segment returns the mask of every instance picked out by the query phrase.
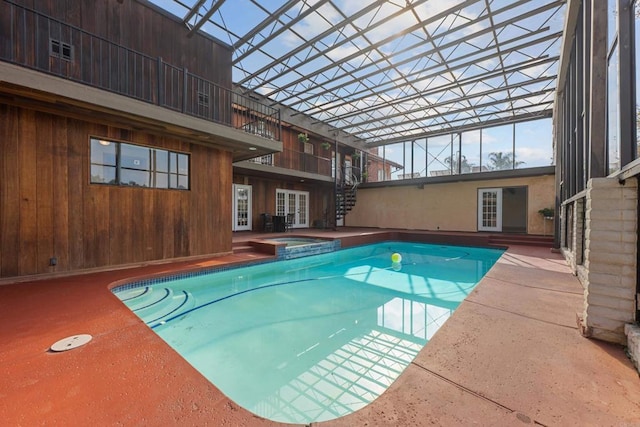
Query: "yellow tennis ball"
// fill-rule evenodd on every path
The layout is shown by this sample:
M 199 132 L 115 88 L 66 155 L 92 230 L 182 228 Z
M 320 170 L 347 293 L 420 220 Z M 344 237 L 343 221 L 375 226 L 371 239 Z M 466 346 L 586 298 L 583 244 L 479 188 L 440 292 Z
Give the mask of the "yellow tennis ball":
M 402 256 L 398 253 L 393 253 L 391 256 L 391 261 L 394 263 L 400 263 L 402 260 Z

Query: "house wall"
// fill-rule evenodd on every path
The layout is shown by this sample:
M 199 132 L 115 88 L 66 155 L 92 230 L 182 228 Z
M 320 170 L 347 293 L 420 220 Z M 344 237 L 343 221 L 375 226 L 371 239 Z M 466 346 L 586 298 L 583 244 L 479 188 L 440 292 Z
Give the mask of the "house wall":
M 231 153 L 210 148 L 166 136 L 162 137 L 139 131 L 128 130 L 86 120 L 71 118 L 0 104 L 0 277 L 8 277 L 71 271 L 174 258 L 227 252 L 231 251 L 231 190 L 232 178 Z M 164 148 L 190 154 L 190 191 L 185 191 L 89 184 L 89 139 L 92 135 L 130 143 Z M 51 257 L 57 257 L 57 266 L 50 266 Z
M 426 230 L 460 231 L 473 232 L 477 231 L 478 189 L 483 188 L 527 186 L 528 190 L 527 215 L 527 233 L 532 234 L 544 234 L 546 226 L 546 234 L 552 234 L 552 224 L 546 224 L 537 210 L 554 205 L 554 175 L 544 175 L 540 176 L 430 184 L 425 184 L 422 189 L 417 184 L 370 188 L 362 187 L 358 189 L 356 206 L 346 216 L 344 225 L 353 226 Z
M 114 43 L 155 58 L 161 57 L 165 61 L 177 67 L 186 68 L 192 73 L 209 80 L 228 89 L 232 88 L 232 49 L 211 37 L 197 34 L 187 38 L 188 28 L 177 18 L 169 15 L 145 1 L 128 0 L 116 1 L 70 0 L 15 0 L 16 4 L 24 6 L 73 26 L 80 28 Z M 108 52 L 99 52 L 100 47 L 94 40 L 92 46 L 89 38 L 79 38 L 76 33 L 74 40 L 64 38 L 69 36 L 63 32 L 58 34 L 58 28 L 49 28 L 45 20 L 36 22 L 27 22 L 27 26 L 33 29 L 30 34 L 39 34 L 43 37 L 61 38 L 74 46 L 76 56 L 101 55 L 108 59 Z M 11 37 L 10 32 L 12 26 L 5 22 L 10 18 L 9 5 L 0 1 L 0 39 L 18 41 L 20 36 Z M 45 62 L 49 60 L 49 49 L 40 49 L 36 52 L 18 52 L 32 58 L 37 63 L 41 62 L 36 56 L 41 56 Z M 115 63 L 109 72 L 122 72 Z M 39 31 L 34 30 L 37 25 Z M 94 67 L 98 64 L 89 64 Z

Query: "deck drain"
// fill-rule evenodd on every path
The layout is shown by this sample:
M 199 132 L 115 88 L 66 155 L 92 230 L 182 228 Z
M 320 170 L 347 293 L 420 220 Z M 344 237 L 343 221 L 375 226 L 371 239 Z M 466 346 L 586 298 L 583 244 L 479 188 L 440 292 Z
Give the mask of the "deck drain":
M 92 336 L 87 334 L 81 334 L 68 337 L 60 340 L 53 344 L 50 349 L 55 352 L 61 352 L 69 350 L 74 349 L 81 346 L 86 344 L 92 340 Z

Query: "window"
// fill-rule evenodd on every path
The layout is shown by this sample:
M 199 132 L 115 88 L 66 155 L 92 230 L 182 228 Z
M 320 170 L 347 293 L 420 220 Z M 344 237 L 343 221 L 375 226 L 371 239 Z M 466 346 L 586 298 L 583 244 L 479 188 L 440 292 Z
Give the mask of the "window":
M 304 143 L 304 153 L 313 155 L 314 153 L 314 148 L 313 144 L 306 142 L 308 143 Z
M 50 39 L 50 55 L 56 57 L 69 61 L 73 60 L 73 50 L 71 45 L 54 39 Z
M 91 172 L 90 183 L 168 189 L 174 189 L 189 190 L 189 155 L 181 153 L 124 143 L 95 138 L 91 138 L 90 146 L 91 154 Z

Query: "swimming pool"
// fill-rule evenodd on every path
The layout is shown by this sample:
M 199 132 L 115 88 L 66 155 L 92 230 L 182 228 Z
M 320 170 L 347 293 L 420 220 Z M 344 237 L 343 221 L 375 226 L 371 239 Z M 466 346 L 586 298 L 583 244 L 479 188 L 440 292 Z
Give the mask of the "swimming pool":
M 115 294 L 200 372 L 238 404 L 258 415 L 280 422 L 305 423 L 334 419 L 366 406 L 388 388 L 502 254 L 503 250 L 393 242 L 385 242 L 304 258 L 257 265 L 183 279 L 122 287 L 114 290 Z M 391 261 L 393 253 L 401 255 L 401 263 Z

